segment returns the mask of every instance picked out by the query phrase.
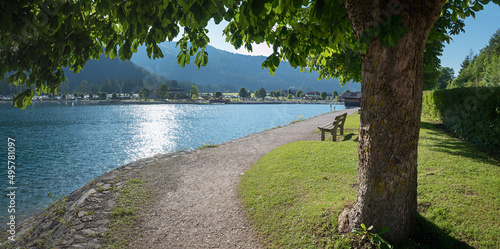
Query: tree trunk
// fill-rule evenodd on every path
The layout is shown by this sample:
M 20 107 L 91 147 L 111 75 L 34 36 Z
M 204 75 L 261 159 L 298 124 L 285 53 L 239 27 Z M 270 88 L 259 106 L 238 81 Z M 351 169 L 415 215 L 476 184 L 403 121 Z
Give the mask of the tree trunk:
M 367 226 L 373 225 L 375 233 L 387 225 L 391 231 L 383 236 L 391 242 L 398 243 L 408 238 L 415 229 L 417 202 L 417 151 L 423 91 L 423 57 L 426 40 L 433 25 L 439 16 L 444 1 L 434 0 L 390 2 L 376 1 L 346 0 L 345 8 L 358 40 L 365 30 L 372 28 L 374 23 L 382 23 L 388 16 L 401 15 L 403 24 L 411 29 L 394 47 L 382 47 L 379 38 L 372 40 L 365 54 L 361 56 L 362 66 L 362 90 L 361 107 L 363 111 L 361 115 L 358 155 L 359 160 L 357 200 L 351 209 L 347 209 L 339 216 L 339 232 L 349 232 L 363 223 Z

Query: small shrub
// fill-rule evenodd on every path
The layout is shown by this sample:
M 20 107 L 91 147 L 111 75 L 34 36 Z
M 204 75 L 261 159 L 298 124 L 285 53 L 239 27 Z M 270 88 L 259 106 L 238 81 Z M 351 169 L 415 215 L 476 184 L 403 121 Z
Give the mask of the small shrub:
M 361 228 L 355 229 L 355 235 L 360 237 L 361 242 L 365 241 L 369 241 L 372 244 L 376 244 L 379 248 L 384 249 L 389 249 L 393 248 L 392 245 L 380 236 L 381 235 L 386 233 L 390 231 L 389 227 L 385 226 L 387 227 L 382 228 L 382 230 L 377 233 L 373 233 L 372 230 L 373 230 L 373 226 L 371 226 L 367 228 L 365 224 L 361 223 Z

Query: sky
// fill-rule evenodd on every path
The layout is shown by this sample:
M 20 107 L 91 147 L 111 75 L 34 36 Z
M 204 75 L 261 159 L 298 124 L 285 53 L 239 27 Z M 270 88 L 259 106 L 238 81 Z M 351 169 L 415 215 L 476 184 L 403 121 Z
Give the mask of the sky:
M 229 23 L 224 20 L 218 25 L 215 24 L 212 19 L 207 27 L 209 31 L 208 35 L 210 39 L 210 45 L 216 48 L 230 52 L 248 55 L 261 55 L 268 56 L 274 51 L 265 44 L 265 43 L 253 45 L 253 50 L 251 54 L 243 47 L 237 50 L 228 42 L 227 43 L 223 35 L 223 31 L 226 26 Z
M 462 62 L 472 49 L 474 53 L 479 53 L 479 51 L 487 45 L 491 37 L 500 27 L 500 6 L 491 3 L 483 7 L 485 9 L 476 13 L 476 18 L 469 17 L 465 19 L 465 32 L 452 37 L 453 40 L 448 44 L 445 43 L 445 47 L 441 59 L 441 66 L 453 68 L 455 73 L 455 77 L 457 76 Z M 209 29 L 210 45 L 219 49 L 235 53 L 250 55 L 263 55 L 267 56 L 272 53 L 272 49 L 265 44 L 260 44 L 253 47 L 253 53 L 249 53 L 244 47 L 237 50 L 230 44 L 225 41 L 225 37 L 222 36 L 222 31 L 228 22 L 223 21 L 220 25 L 216 25 L 212 21 L 207 28 Z
M 483 7 L 485 9 L 477 13 L 475 19 L 471 17 L 465 19 L 465 32 L 455 36 L 452 36 L 453 41 L 448 44 L 445 43 L 445 47 L 441 59 L 441 63 L 442 67 L 450 67 L 454 69 L 455 77 L 457 76 L 460 69 L 460 65 L 472 49 L 474 53 L 477 53 L 488 44 L 491 37 L 500 27 L 500 6 L 491 3 Z

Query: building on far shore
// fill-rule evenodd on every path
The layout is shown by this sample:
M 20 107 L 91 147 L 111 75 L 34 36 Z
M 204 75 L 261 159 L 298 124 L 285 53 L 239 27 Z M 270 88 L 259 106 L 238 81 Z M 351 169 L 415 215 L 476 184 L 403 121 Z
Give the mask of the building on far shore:
M 311 92 L 307 92 L 306 95 L 309 97 L 316 98 L 320 97 L 320 93 L 316 91 L 309 91 Z
M 344 104 L 346 108 L 349 107 L 360 107 L 361 105 L 361 92 L 346 92 L 338 99 L 342 99 L 344 100 Z

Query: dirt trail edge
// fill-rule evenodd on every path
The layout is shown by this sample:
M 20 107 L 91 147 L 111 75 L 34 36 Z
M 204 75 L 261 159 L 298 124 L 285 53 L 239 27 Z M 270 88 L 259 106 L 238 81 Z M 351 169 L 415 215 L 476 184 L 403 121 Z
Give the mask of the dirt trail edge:
M 205 148 L 181 155 L 166 158 L 158 163 L 142 168 L 141 178 L 146 179 L 155 197 L 151 204 L 140 214 L 142 220 L 138 230 L 142 236 L 129 248 L 262 248 L 246 219 L 236 192 L 237 185 L 242 174 L 247 170 L 260 158 L 275 148 L 294 141 L 315 140 L 320 140 L 320 134 L 314 132 L 318 127 L 334 120 L 335 116 L 345 113 L 351 114 L 359 109 L 356 108 L 325 114 L 280 128 L 269 130 L 220 144 L 213 148 Z

